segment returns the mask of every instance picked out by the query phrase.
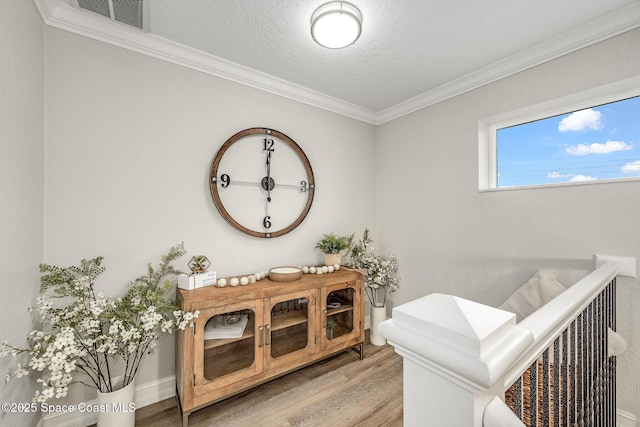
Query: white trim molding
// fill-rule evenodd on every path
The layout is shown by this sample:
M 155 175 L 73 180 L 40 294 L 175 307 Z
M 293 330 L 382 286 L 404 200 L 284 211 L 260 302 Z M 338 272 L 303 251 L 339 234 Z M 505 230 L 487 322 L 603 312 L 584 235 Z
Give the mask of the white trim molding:
M 135 400 L 136 410 L 144 407 L 175 396 L 176 394 L 176 387 L 175 376 L 171 376 L 155 382 L 148 383 L 136 388 L 135 393 Z M 97 420 L 97 414 L 90 412 L 62 412 L 43 416 L 37 427 L 81 427 L 96 424 Z M 86 402 L 86 406 L 97 404 L 96 399 Z
M 61 0 L 34 0 L 44 21 L 48 25 L 159 59 L 274 94 L 369 123 L 376 123 L 376 113 L 372 111 L 304 87 L 201 51 L 111 20 L 92 13 L 80 10 Z
M 154 383 L 144 385 L 136 390 L 136 408 L 141 408 L 175 396 L 175 376 L 166 378 Z M 64 413 L 59 414 L 42 416 L 36 427 L 80 427 L 97 423 L 97 414 Z M 619 409 L 617 411 L 617 425 L 620 427 L 636 427 L 636 416 Z M 95 400 L 87 403 L 88 404 L 95 403 Z
M 605 40 L 636 28 L 640 27 L 640 2 L 636 2 L 626 7 L 553 38 L 485 67 L 389 108 L 378 112 L 378 122 L 383 123 L 491 83 Z
M 588 46 L 626 32 L 640 26 L 640 2 L 636 2 L 594 21 L 466 75 L 386 109 L 379 111 L 373 111 L 345 101 L 243 66 L 166 39 L 72 7 L 68 0 L 34 0 L 45 24 L 121 47 L 248 86 L 369 123 L 378 125 L 453 97 Z

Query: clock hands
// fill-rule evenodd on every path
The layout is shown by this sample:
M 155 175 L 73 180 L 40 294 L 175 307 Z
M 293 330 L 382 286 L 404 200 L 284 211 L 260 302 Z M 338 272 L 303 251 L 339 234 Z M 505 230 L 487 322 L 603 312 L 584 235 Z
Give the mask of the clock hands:
M 265 207 L 265 216 L 263 219 L 263 227 L 268 230 L 271 226 L 271 217 L 269 214 L 269 205 L 271 201 L 271 191 L 275 186 L 275 181 L 271 177 L 271 155 L 274 150 L 274 140 L 270 137 L 271 133 L 270 129 L 266 129 L 266 135 L 263 140 L 264 144 L 263 150 L 267 152 L 266 159 L 266 166 L 267 176 L 263 178 L 261 182 L 263 189 L 267 191 L 267 197 Z
M 271 176 L 271 154 L 275 151 L 273 138 L 270 137 L 271 133 L 270 129 L 266 131 L 267 136 L 263 140 L 263 151 L 267 152 L 266 161 L 266 168 L 267 176 L 262 179 L 261 184 L 262 188 L 267 192 L 267 202 L 270 203 L 271 201 L 271 192 L 275 187 L 275 182 Z
M 271 197 L 270 193 L 272 186 L 272 180 L 270 174 L 270 163 L 271 155 L 272 151 L 270 150 L 268 151 L 267 152 L 266 164 L 267 172 L 267 178 L 266 176 L 267 184 L 267 202 L 271 202 Z M 273 184 L 274 184 L 275 187 L 275 181 Z

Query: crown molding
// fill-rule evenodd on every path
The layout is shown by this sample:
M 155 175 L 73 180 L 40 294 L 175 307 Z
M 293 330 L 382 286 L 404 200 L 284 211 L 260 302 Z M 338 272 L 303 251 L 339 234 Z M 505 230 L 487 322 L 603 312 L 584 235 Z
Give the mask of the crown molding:
M 640 2 L 636 2 L 610 14 L 602 16 L 596 20 L 553 38 L 468 74 L 377 113 L 377 124 L 381 124 L 493 82 L 565 55 L 636 28 L 640 27 Z
M 313 106 L 371 124 L 378 125 L 408 114 L 543 63 L 620 34 L 640 26 L 640 1 L 628 6 L 575 29 L 506 58 L 386 109 L 376 112 L 339 99 L 220 58 L 172 41 L 72 7 L 67 0 L 34 0 L 45 24 L 202 72 Z
M 47 25 L 91 38 L 205 73 L 281 96 L 372 124 L 376 124 L 376 116 L 375 112 L 307 88 L 223 59 L 172 41 L 102 17 L 96 14 L 79 10 L 73 7 L 67 2 L 59 0 L 34 0 L 37 7 L 44 21 Z

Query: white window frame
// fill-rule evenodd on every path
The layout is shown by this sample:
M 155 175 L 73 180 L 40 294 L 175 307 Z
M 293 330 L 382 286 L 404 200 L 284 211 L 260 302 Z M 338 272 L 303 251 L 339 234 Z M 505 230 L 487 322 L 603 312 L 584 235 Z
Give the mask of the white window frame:
M 640 76 L 634 77 L 542 103 L 530 106 L 483 119 L 478 121 L 478 127 L 479 149 L 478 153 L 479 165 L 479 191 L 497 191 L 593 184 L 637 180 L 640 178 L 624 178 L 568 183 L 545 184 L 497 188 L 497 173 L 496 136 L 499 129 L 505 128 L 576 111 L 633 97 L 640 96 Z

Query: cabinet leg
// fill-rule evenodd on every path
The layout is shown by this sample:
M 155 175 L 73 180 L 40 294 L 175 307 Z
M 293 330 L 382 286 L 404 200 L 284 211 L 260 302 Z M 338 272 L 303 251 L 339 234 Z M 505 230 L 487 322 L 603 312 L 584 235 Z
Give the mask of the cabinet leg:
M 365 344 L 361 343 L 357 346 L 352 348 L 352 350 L 359 354 L 360 358 L 360 360 L 363 360 L 364 358 L 364 345 Z
M 185 412 L 182 407 L 178 393 L 177 389 L 176 391 L 176 395 L 175 396 L 177 403 L 178 408 L 182 417 L 182 427 L 188 427 L 188 420 L 190 413 L 191 412 Z

